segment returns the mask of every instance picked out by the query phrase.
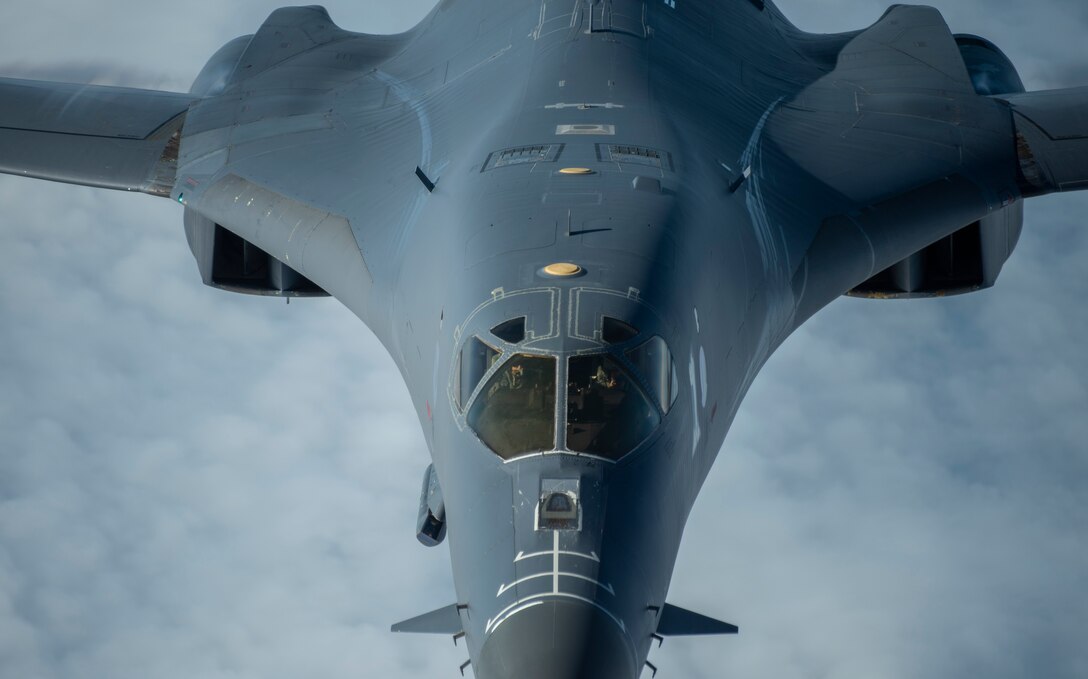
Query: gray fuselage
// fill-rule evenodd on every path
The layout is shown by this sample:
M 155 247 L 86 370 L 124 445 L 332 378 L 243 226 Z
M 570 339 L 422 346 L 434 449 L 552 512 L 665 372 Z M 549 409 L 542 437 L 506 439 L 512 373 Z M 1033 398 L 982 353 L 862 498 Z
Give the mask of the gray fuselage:
M 798 85 L 762 75 L 775 65 L 748 63 L 731 54 L 702 52 L 697 43 L 648 39 L 641 27 L 642 2 L 612 2 L 612 12 L 637 14 L 636 31 L 589 31 L 590 13 L 569 16 L 574 3 L 559 3 L 567 13 L 538 17 L 538 6 L 511 18 L 511 52 L 476 74 L 445 107 L 460 106 L 462 114 L 450 116 L 449 147 L 430 150 L 438 187 L 429 195 L 421 190 L 401 252 L 386 340 L 410 386 L 445 496 L 454 578 L 470 649 L 479 676 L 564 676 L 557 668 L 579 668 L 589 676 L 634 677 L 645 660 L 666 595 L 685 520 L 748 386 L 770 352 L 791 330 L 792 303 L 784 262 L 768 261 L 752 216 L 754 195 L 727 188 L 751 157 L 751 138 L 766 110 Z M 683 386 L 657 430 L 618 461 L 573 452 L 563 444 L 569 357 L 610 351 L 617 356 L 654 336 L 664 338 Z M 470 338 L 481 337 L 504 353 L 551 356 L 557 358 L 557 445 L 544 452 L 503 461 L 477 435 L 456 403 L 457 356 Z M 542 483 L 577 479 L 580 489 L 582 530 L 537 530 Z M 750 7 L 738 7 L 736 44 L 778 45 L 783 39 Z M 641 332 L 618 348 L 601 341 L 602 317 L 621 319 Z M 499 343 L 488 329 L 523 315 L 530 338 L 518 346 Z M 548 159 L 496 167 L 495 153 L 538 146 L 521 152 Z M 541 273 L 546 264 L 570 262 L 584 269 L 582 274 L 565 280 Z M 727 69 L 750 69 L 761 76 L 737 83 L 718 77 Z M 610 154 L 618 146 L 648 150 L 653 158 Z M 713 81 L 727 88 L 709 100 L 703 94 Z M 553 638 L 552 628 L 571 629 L 571 638 Z M 563 168 L 585 168 L 593 174 L 561 174 Z

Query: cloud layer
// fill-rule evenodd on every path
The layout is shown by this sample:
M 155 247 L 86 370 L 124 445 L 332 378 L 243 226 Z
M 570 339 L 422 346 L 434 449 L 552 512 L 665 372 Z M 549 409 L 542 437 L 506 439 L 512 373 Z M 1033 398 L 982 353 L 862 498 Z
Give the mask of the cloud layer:
M 154 199 L 0 176 L 0 671 L 3 676 L 36 678 L 99 677 L 448 677 L 466 656 L 446 639 L 392 636 L 389 623 L 453 600 L 447 552 L 419 547 L 413 536 L 419 478 L 428 456 L 398 371 L 364 326 L 331 300 L 283 302 L 230 295 L 202 287 L 186 246 L 176 205 Z M 1088 360 L 1081 349 L 1088 330 L 1086 196 L 1061 196 L 1030 203 L 1024 237 L 995 290 L 928 303 L 840 300 L 791 338 L 758 378 L 691 519 L 673 586 L 673 600 L 742 625 L 742 636 L 723 640 L 671 640 L 650 656 L 666 676 L 1081 678 L 1088 675 L 1088 653 L 1080 637 L 1088 621 Z M 254 30 L 275 4 L 191 2 L 181 12 L 123 2 L 77 3 L 44 0 L 0 6 L 0 72 L 185 90 L 207 57 L 225 40 Z M 955 30 L 988 36 L 1010 54 L 1032 89 L 1088 83 L 1080 48 L 1088 21 L 1083 2 L 1001 2 L 939 2 Z M 870 24 L 887 6 L 867 0 L 781 1 L 782 9 L 808 30 L 845 30 Z M 433 3 L 329 2 L 332 16 L 346 28 L 382 32 L 410 27 Z

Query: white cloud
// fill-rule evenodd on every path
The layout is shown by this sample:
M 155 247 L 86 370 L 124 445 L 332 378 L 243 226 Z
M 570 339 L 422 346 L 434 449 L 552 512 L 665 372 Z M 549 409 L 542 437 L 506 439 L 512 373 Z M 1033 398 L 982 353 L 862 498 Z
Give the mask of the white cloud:
M 440 666 L 412 658 L 421 640 L 388 635 L 389 623 L 452 599 L 447 556 L 443 550 L 424 551 L 413 537 L 419 478 L 428 459 L 400 375 L 370 333 L 350 314 L 329 300 L 292 303 L 227 295 L 201 286 L 182 234 L 178 212 L 166 201 L 7 178 L 0 181 L 0 201 L 7 207 L 2 234 L 0 361 L 0 600 L 6 639 L 24 640 L 0 646 L 0 667 L 28 667 L 20 676 L 299 676 L 303 671 L 336 675 L 367 674 L 367 667 L 416 668 L 422 677 L 437 674 Z M 445 668 L 457 665 L 460 654 L 446 640 L 428 656 Z

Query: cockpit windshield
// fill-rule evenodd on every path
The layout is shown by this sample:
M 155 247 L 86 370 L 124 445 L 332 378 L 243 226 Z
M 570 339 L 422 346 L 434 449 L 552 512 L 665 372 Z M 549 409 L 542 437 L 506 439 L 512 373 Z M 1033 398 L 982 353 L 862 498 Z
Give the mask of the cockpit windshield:
M 485 385 L 470 409 L 467 421 L 483 442 L 504 459 L 530 453 L 552 450 L 555 446 L 556 358 L 516 354 L 499 369 Z
M 570 451 L 594 454 L 615 460 L 636 448 L 662 422 L 660 413 L 633 377 L 618 361 L 606 354 L 573 357 L 569 360 L 568 371 L 566 446 Z
M 505 460 L 547 452 L 571 452 L 617 461 L 640 447 L 659 428 L 680 394 L 679 381 L 671 351 L 663 337 L 646 333 L 622 321 L 606 317 L 601 337 L 605 346 L 594 353 L 567 355 L 559 353 L 532 353 L 517 345 L 533 337 L 526 316 L 515 317 L 492 327 L 489 334 L 495 343 L 488 343 L 478 335 L 468 335 L 452 367 L 451 397 L 464 415 L 463 424 L 475 432 L 480 441 Z

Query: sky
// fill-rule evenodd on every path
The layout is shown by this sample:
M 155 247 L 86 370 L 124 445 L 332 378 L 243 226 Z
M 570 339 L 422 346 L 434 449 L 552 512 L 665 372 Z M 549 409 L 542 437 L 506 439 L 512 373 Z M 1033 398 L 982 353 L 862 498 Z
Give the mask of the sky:
M 202 286 L 184 239 L 179 208 L 167 200 L 0 176 L 0 676 L 32 679 L 141 678 L 451 677 L 467 655 L 445 638 L 391 635 L 388 624 L 454 601 L 447 548 L 424 549 L 413 538 L 420 479 L 429 459 L 397 368 L 367 329 L 333 300 L 284 302 L 225 293 Z M 663 677 L 1082 679 L 1088 672 L 1088 401 L 1088 274 L 1088 194 L 1045 197 L 1028 203 L 1024 237 L 994 289 L 958 298 L 906 302 L 838 300 L 789 339 L 756 380 L 689 521 L 669 600 L 741 625 L 741 636 L 724 639 L 670 640 L 650 654 Z M 227 40 L 256 29 L 275 3 L 192 0 L 184 5 L 110 0 L 83 2 L 5 0 L 0 6 L 0 74 L 185 90 L 208 57 Z M 954 31 L 986 35 L 1008 53 L 1031 89 L 1088 84 L 1088 5 L 1078 0 L 938 0 Z M 861 28 L 877 20 L 887 5 L 870 0 L 780 0 L 780 7 L 804 30 L 833 31 Z M 404 31 L 431 9 L 430 0 L 327 2 L 340 26 L 366 32 Z

